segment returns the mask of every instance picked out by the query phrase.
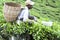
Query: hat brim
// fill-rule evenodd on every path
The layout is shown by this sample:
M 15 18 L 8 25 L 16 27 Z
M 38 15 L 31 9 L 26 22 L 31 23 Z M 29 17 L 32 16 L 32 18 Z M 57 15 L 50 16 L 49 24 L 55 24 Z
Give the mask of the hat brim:
M 28 4 L 33 5 L 35 4 L 35 3 L 31 1 L 29 2 L 27 1 L 25 2 L 27 6 Z

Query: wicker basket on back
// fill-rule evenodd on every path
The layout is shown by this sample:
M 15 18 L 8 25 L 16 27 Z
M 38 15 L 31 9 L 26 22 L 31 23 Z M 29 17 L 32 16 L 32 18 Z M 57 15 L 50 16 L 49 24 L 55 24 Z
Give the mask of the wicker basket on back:
M 18 15 L 21 9 L 21 5 L 16 3 L 11 2 L 8 2 L 4 3 L 4 17 L 7 22 L 10 22 L 16 20 L 16 18 Z

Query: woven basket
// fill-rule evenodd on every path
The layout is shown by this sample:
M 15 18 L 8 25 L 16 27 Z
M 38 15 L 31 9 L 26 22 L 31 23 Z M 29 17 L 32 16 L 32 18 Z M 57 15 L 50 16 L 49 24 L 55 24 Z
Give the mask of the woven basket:
M 22 5 L 11 2 L 7 2 L 5 3 L 4 4 L 4 17 L 6 21 L 10 22 L 16 20 L 16 18 L 20 12 L 21 8 L 21 6 Z

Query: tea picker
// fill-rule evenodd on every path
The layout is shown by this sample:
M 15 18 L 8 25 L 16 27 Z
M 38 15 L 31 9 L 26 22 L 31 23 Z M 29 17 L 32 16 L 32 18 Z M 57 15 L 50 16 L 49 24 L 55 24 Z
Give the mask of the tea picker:
M 26 2 L 26 7 L 24 8 L 23 9 L 19 14 L 17 18 L 17 24 L 21 24 L 19 23 L 21 22 L 24 21 L 22 22 L 31 21 L 32 20 L 37 21 L 35 16 L 30 15 L 30 14 L 29 10 L 33 8 L 32 7 L 34 4 L 35 3 L 30 0 L 26 0 L 25 4 Z

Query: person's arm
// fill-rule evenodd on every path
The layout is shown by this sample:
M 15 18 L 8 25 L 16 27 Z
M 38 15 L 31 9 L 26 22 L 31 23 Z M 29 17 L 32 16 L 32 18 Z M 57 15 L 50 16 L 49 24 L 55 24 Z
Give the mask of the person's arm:
M 19 21 L 22 17 L 23 19 L 24 11 L 25 10 L 22 10 L 19 15 L 18 17 Z
M 23 20 L 24 22 L 28 20 L 29 13 L 28 10 L 25 10 L 23 17 Z
M 22 19 L 24 14 L 24 10 L 22 10 L 18 16 L 18 17 L 17 21 L 16 21 L 19 26 L 20 24 L 20 22 L 24 20 L 20 20 Z

